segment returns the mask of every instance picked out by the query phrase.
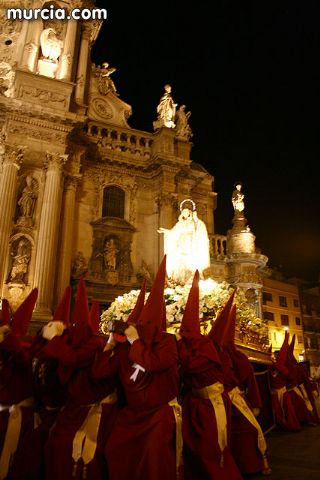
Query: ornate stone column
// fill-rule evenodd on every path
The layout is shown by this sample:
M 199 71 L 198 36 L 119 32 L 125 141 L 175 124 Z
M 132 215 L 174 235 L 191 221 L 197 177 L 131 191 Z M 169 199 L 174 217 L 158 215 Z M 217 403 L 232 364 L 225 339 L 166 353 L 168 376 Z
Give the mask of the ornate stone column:
M 81 41 L 79 58 L 78 63 L 77 78 L 77 82 L 75 94 L 75 98 L 77 103 L 81 105 L 84 103 L 84 95 L 86 80 L 88 63 L 89 53 L 90 36 L 91 34 L 90 25 L 82 24 L 82 30 Z
M 0 178 L 0 260 L 0 291 L 2 291 L 5 269 L 7 258 L 9 241 L 16 204 L 16 194 L 18 174 L 23 157 L 23 149 L 18 147 L 17 149 L 10 149 L 9 152 L 3 154 L 3 159 L 2 174 Z
M 28 23 L 28 30 L 26 36 L 26 40 L 21 62 L 21 68 L 36 73 L 36 67 L 38 56 L 39 49 L 40 45 L 40 35 L 43 27 L 41 20 L 34 20 L 29 22 Z
M 46 162 L 47 170 L 38 237 L 34 279 L 34 286 L 39 288 L 39 292 L 36 310 L 36 316 L 45 318 L 51 315 L 56 266 L 62 264 L 57 262 L 57 245 L 62 195 L 61 183 L 63 166 L 66 161 L 68 156 L 55 153 L 47 153 L 47 158 Z
M 63 294 L 65 287 L 70 284 L 71 265 L 72 257 L 72 238 L 74 227 L 74 217 L 76 193 L 77 186 L 81 178 L 81 175 L 70 176 L 72 175 L 66 177 L 65 182 L 65 187 L 62 210 L 63 214 L 62 224 L 60 238 L 59 265 L 59 269 L 57 273 L 57 295 L 56 300 L 59 301 Z
M 64 42 L 64 46 L 62 55 L 59 64 L 59 69 L 56 78 L 63 80 L 70 81 L 71 79 L 73 60 L 74 59 L 75 43 L 78 22 L 72 19 L 71 18 L 68 22 L 66 36 Z

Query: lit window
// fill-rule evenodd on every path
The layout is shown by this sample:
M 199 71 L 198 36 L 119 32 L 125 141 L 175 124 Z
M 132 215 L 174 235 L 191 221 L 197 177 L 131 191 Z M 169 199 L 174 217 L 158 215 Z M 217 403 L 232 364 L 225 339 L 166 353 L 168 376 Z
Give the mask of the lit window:
M 104 188 L 103 195 L 103 200 L 102 217 L 109 217 L 124 218 L 124 213 L 125 193 L 122 189 L 115 186 L 109 186 Z
M 279 296 L 279 305 L 282 307 L 287 307 L 287 298 L 284 296 Z
M 274 314 L 275 313 L 266 311 L 264 312 L 263 313 L 263 318 L 266 320 L 270 321 L 274 321 Z
M 266 304 L 267 300 L 268 301 L 272 302 L 273 301 L 272 294 L 268 292 L 263 292 L 263 304 Z

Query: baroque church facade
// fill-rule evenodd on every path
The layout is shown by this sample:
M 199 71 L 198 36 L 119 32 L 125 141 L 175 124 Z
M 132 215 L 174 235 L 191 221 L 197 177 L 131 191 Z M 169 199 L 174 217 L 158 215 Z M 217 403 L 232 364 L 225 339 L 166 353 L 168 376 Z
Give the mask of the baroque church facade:
M 217 235 L 213 226 L 217 195 L 214 191 L 214 178 L 200 165 L 191 160 L 191 131 L 186 122 L 179 128 L 178 122 L 167 125 L 156 119 L 153 133 L 133 129 L 128 123 L 132 107 L 120 99 L 111 76 L 114 70 L 106 63 L 98 67 L 90 61 L 90 51 L 99 33 L 101 21 L 9 21 L 3 9 L 1 15 L 2 31 L 0 37 L 0 206 L 0 293 L 15 309 L 34 287 L 38 287 L 39 294 L 33 321 L 35 325 L 49 319 L 66 286 L 77 282 L 81 274 L 85 278 L 90 300 L 96 300 L 106 307 L 117 295 L 141 286 L 142 278 L 146 278 L 150 286 L 163 254 L 163 238 L 158 232 L 159 228 L 171 228 L 178 218 L 180 202 L 190 197 L 196 203 L 198 216 L 207 226 L 211 248 L 211 266 L 209 274 L 218 281 L 224 280 L 244 288 L 259 314 L 261 310 L 262 275 L 268 258 L 255 250 L 255 237 L 247 226 L 243 211 L 236 211 L 233 225 L 227 236 Z M 76 6 L 94 7 L 94 1 L 53 1 L 54 6 L 68 10 Z M 19 6 L 45 7 L 48 1 L 19 1 Z M 15 0 L 6 2 L 7 6 L 17 6 Z M 177 120 L 179 111 L 187 119 L 184 109 L 176 111 Z

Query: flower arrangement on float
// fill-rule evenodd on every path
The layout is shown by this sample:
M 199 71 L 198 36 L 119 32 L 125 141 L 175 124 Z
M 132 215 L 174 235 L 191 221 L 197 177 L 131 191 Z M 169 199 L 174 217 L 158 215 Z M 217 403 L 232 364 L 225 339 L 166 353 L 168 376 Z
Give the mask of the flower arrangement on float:
M 253 309 L 247 301 L 244 292 L 240 289 L 236 290 L 234 302 L 237 306 L 236 332 L 239 340 L 244 343 L 258 344 L 261 348 L 266 349 L 268 345 L 268 331 L 266 323 L 261 319 L 257 317 Z M 226 281 L 218 283 L 210 278 L 206 280 L 200 280 L 199 285 L 200 320 L 201 330 L 204 334 L 209 332 L 217 316 L 229 297 L 233 289 Z M 179 331 L 191 284 L 183 285 L 165 288 L 164 295 L 166 304 L 167 332 L 174 333 Z M 126 321 L 135 305 L 139 294 L 139 290 L 133 290 L 129 292 L 117 297 L 112 303 L 109 308 L 102 313 L 101 318 L 100 329 L 103 334 L 108 334 L 108 321 L 121 320 Z

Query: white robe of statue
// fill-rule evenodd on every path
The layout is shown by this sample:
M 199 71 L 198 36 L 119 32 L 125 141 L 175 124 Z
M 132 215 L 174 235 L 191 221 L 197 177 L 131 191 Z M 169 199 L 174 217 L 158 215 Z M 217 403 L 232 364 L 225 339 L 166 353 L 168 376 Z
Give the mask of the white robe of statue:
M 198 269 L 201 277 L 203 278 L 203 271 L 210 266 L 209 241 L 207 230 L 204 222 L 197 217 L 196 211 L 192 211 L 185 207 L 181 212 L 177 223 L 170 230 L 162 228 L 159 229 L 159 233 L 164 233 L 164 252 L 167 257 L 166 265 L 168 277 L 177 283 L 182 285 L 191 281 L 195 271 Z

